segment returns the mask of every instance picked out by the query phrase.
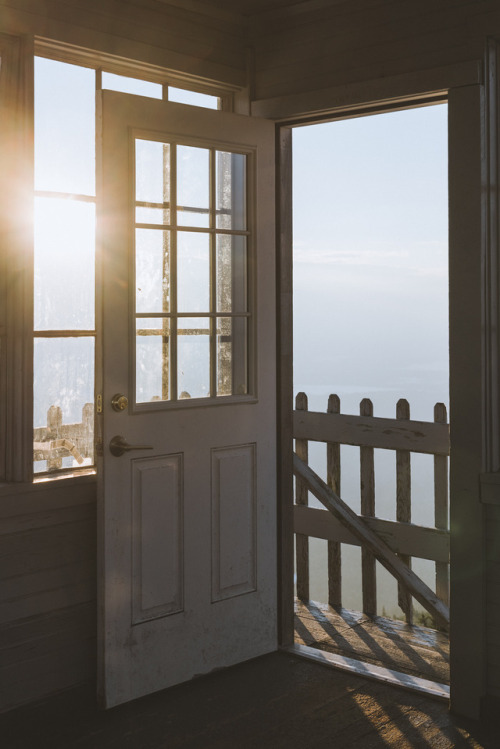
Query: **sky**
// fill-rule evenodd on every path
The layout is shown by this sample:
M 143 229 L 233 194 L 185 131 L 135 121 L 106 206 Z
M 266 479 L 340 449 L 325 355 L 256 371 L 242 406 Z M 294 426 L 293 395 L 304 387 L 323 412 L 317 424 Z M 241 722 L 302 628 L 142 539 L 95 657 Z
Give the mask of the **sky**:
M 373 395 L 376 415 L 393 416 L 395 408 L 382 393 L 413 400 L 413 417 L 430 420 L 435 401 L 448 401 L 448 304 L 447 113 L 446 104 L 299 128 L 293 131 L 294 293 L 294 371 L 295 391 L 320 388 L 322 394 L 337 392 L 354 410 L 362 397 Z

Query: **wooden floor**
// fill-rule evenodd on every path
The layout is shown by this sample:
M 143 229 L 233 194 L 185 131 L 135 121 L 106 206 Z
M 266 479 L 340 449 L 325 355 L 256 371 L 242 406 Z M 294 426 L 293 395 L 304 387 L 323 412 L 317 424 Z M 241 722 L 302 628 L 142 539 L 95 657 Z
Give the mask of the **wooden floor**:
M 360 613 L 341 608 L 335 609 L 326 605 L 310 601 L 306 604 L 297 600 L 295 606 L 295 642 L 351 658 L 358 658 L 365 662 L 440 683 L 449 685 L 449 640 L 446 634 L 424 627 L 409 626 L 403 622 L 381 617 L 369 617 Z
M 498 749 L 498 731 L 489 732 L 486 726 L 454 719 L 443 703 L 319 665 L 287 653 L 277 652 L 192 681 L 105 712 L 96 709 L 92 692 L 87 686 L 61 694 L 45 701 L 12 711 L 0 717 L 0 744 L 3 749 L 191 749 L 299 749 L 338 749 L 384 747 L 438 749 L 469 747 L 477 749 Z

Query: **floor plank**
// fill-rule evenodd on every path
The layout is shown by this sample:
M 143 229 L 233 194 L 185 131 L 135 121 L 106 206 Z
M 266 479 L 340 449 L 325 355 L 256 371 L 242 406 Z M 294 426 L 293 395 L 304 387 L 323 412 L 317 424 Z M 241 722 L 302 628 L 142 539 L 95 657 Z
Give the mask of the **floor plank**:
M 284 652 L 277 652 L 192 681 L 105 712 L 97 710 L 92 692 L 88 687 L 66 692 L 42 702 L 14 710 L 0 717 L 0 733 L 3 749 L 49 748 L 54 749 L 227 749 L 257 749 L 265 746 L 274 749 L 339 749 L 381 747 L 444 749 L 459 747 L 486 749 L 498 747 L 498 737 L 479 724 L 462 722 L 450 715 L 445 705 L 440 702 L 318 665 Z
M 368 663 L 444 684 L 449 684 L 449 640 L 446 634 L 429 628 L 408 625 L 402 622 L 382 617 L 369 617 L 363 614 L 310 601 L 306 603 L 296 600 L 295 609 L 295 642 L 322 650 L 351 658 L 358 658 Z

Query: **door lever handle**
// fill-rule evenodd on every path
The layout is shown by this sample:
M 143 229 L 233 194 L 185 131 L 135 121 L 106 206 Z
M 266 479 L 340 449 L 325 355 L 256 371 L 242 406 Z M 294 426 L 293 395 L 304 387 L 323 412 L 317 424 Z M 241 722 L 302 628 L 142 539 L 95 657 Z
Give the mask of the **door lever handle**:
M 117 435 L 111 439 L 109 444 L 109 448 L 112 455 L 116 457 L 120 457 L 126 452 L 137 450 L 152 450 L 154 446 L 150 445 L 130 445 L 123 436 Z

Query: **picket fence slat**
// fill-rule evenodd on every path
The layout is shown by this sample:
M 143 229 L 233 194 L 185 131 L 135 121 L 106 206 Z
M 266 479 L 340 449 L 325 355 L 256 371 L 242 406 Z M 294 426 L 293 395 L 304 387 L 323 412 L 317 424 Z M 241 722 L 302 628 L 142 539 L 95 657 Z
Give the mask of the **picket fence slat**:
M 374 448 L 363 445 L 360 449 L 360 481 L 361 515 L 368 517 L 375 517 L 375 483 L 374 460 Z M 363 612 L 369 615 L 376 615 L 377 611 L 376 578 L 376 561 L 374 556 L 367 548 L 362 547 L 362 588 Z M 373 417 L 373 405 L 370 399 L 364 398 L 360 404 L 360 417 Z
M 396 519 L 400 522 L 411 523 L 411 463 L 410 452 L 407 450 L 396 450 Z M 411 624 L 413 620 L 412 596 L 406 587 L 400 582 L 398 582 L 398 603 L 404 614 L 407 623 Z M 410 421 L 410 407 L 407 399 L 401 399 L 397 402 L 396 411 L 396 416 L 397 420 Z M 400 554 L 398 558 L 411 569 L 411 557 L 406 554 Z
M 328 541 L 327 551 L 328 555 L 328 603 L 332 606 L 340 606 L 342 599 L 341 588 L 342 584 L 341 561 L 341 548 L 340 543 L 333 541 Z M 340 494 L 341 488 L 341 467 L 340 444 L 337 442 L 329 442 L 327 445 L 327 484 L 336 493 Z M 328 400 L 328 414 L 336 414 L 340 413 L 340 399 L 337 395 L 331 394 Z
M 434 455 L 434 482 L 435 516 L 435 526 L 440 529 L 448 530 L 449 526 L 448 474 L 448 460 L 446 456 L 438 455 Z M 436 593 L 447 605 L 449 602 L 449 565 L 441 562 L 437 562 L 435 571 L 436 577 Z M 444 424 L 447 422 L 447 413 L 446 406 L 442 403 L 437 403 L 434 408 L 434 422 Z
M 297 597 L 301 600 L 309 600 L 309 537 L 301 534 L 296 534 L 296 564 L 297 586 Z M 300 478 L 296 477 L 296 505 L 308 506 L 308 490 L 306 486 Z M 308 441 L 297 439 L 295 445 L 295 452 L 307 465 L 308 461 Z M 296 399 L 296 409 L 299 411 L 307 411 L 308 407 L 308 399 L 306 394 L 302 392 L 297 394 Z

